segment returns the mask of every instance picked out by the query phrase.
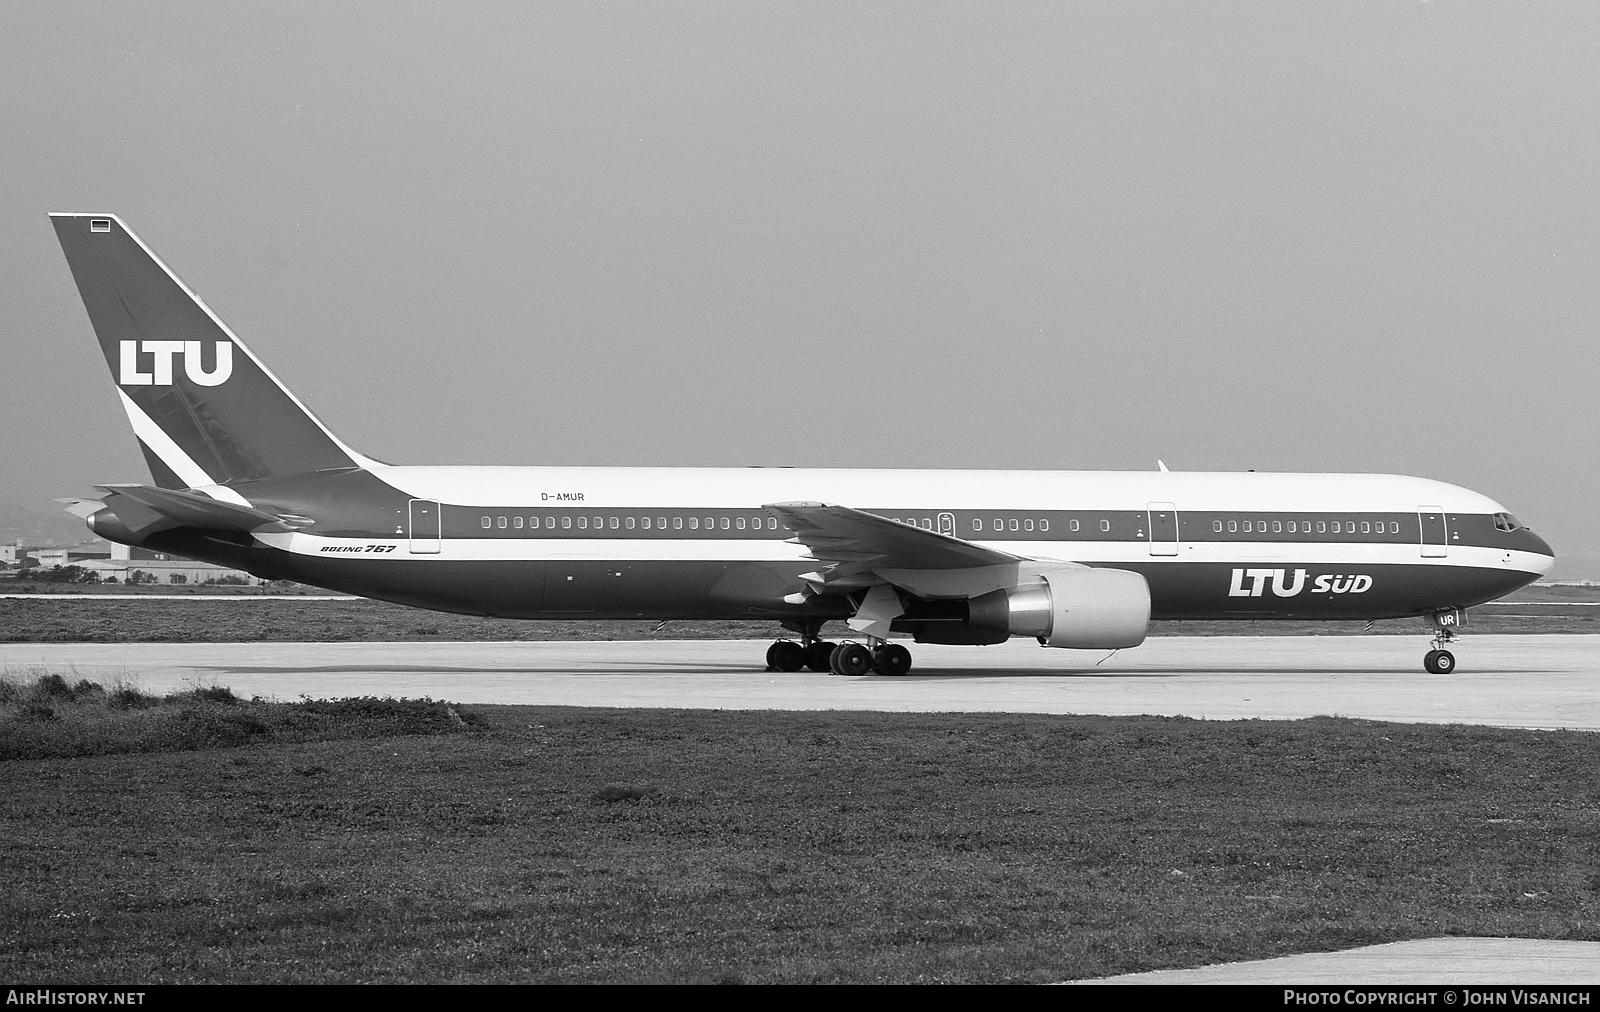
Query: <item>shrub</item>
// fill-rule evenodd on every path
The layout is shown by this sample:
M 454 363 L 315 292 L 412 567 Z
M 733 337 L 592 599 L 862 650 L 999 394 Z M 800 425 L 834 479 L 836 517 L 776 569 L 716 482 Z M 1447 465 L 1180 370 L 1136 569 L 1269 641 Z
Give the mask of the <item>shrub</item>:
M 29 702 L 20 709 L 19 715 L 23 720 L 31 722 L 47 722 L 55 719 L 55 714 L 53 708 L 38 702 Z
M 184 695 L 198 702 L 220 703 L 226 705 L 234 705 L 240 702 L 239 698 L 233 693 L 229 687 L 212 685 L 207 687 L 196 687 L 191 692 Z
M 32 693 L 35 699 L 48 700 L 72 701 L 74 697 L 73 690 L 61 675 L 54 673 L 50 673 L 41 676 L 35 681 Z
M 42 582 L 53 583 L 84 584 L 94 584 L 100 582 L 100 577 L 98 573 L 80 566 L 64 566 L 51 567 L 36 574 L 34 578 Z
M 156 705 L 161 701 L 156 697 L 127 684 L 119 684 L 113 688 L 107 696 L 107 703 L 112 709 L 127 710 L 146 709 Z

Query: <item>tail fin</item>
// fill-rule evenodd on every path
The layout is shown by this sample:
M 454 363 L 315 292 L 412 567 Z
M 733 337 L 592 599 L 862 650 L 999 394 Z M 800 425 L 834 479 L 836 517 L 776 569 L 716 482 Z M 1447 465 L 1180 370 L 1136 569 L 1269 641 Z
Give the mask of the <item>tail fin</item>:
M 52 213 L 51 218 L 130 421 L 157 485 L 171 489 L 198 488 L 320 470 L 362 467 L 373 463 L 345 446 L 279 382 L 200 299 L 113 214 Z

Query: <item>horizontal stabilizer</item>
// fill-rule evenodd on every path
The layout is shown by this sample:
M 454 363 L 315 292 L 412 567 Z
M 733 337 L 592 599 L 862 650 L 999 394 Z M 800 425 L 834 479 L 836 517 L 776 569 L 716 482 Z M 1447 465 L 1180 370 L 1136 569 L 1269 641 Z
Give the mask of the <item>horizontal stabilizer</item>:
M 105 504 L 111 506 L 121 518 L 125 510 L 115 502 L 116 497 L 129 499 L 179 526 L 208 530 L 222 530 L 249 533 L 286 533 L 303 528 L 308 523 L 302 518 L 287 518 L 250 507 L 222 501 L 194 492 L 173 490 L 133 484 L 114 484 L 97 486 L 109 494 Z
M 53 501 L 64 504 L 66 512 L 86 521 L 95 513 L 104 508 L 106 504 L 100 500 L 75 497 L 71 498 L 58 498 Z

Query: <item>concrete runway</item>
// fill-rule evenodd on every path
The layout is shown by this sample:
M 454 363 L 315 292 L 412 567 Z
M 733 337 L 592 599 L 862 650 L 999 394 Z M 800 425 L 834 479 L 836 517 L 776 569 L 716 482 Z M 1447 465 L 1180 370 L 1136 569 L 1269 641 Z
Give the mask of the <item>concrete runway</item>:
M 1296 719 L 1322 714 L 1405 722 L 1440 722 L 1600 730 L 1600 635 L 1483 635 L 1465 637 L 1456 651 L 1460 667 L 1452 675 L 1429 675 L 1421 669 L 1422 638 L 1393 636 L 1289 637 L 1161 637 L 1109 657 L 1097 652 L 1048 650 L 1024 640 L 986 648 L 916 646 L 914 672 L 899 678 L 765 672 L 763 641 L 685 641 L 428 643 L 0 644 L 0 671 L 22 676 L 45 670 L 106 683 L 123 678 L 160 693 L 198 684 L 228 686 L 238 694 L 281 698 L 383 695 L 442 698 L 460 702 L 683 708 L 1164 714 L 1216 719 Z

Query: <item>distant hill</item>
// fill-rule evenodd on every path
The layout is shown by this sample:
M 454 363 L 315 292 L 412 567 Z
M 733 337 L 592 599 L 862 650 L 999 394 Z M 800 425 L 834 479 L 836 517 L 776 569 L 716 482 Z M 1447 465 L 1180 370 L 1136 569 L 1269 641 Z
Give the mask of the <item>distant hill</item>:
M 1558 550 L 1556 565 L 1545 579 L 1553 581 L 1574 581 L 1579 580 L 1600 581 L 1600 557 L 1590 556 L 1573 556 L 1561 555 Z
M 55 513 L 34 511 L 10 504 L 0 504 L 0 543 L 7 544 L 19 542 L 31 547 L 70 546 L 97 539 L 80 519 L 64 512 Z

